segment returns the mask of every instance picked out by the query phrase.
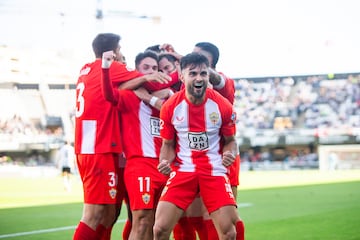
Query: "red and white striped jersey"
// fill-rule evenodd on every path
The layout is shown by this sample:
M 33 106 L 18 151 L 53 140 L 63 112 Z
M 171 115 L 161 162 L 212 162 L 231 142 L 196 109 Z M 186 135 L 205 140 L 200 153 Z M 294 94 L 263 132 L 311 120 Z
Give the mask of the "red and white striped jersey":
M 129 160 L 134 157 L 143 157 L 158 158 L 159 156 L 162 140 L 160 136 L 159 111 L 151 107 L 140 100 L 132 90 L 119 90 L 118 108 L 120 112 L 120 116 L 122 135 L 124 151 L 126 159 Z
M 160 130 L 161 136 L 166 139 L 175 139 L 176 145 L 175 147 L 176 155 L 174 162 L 179 167 L 178 171 L 191 172 L 201 172 L 215 176 L 222 176 L 228 171 L 222 164 L 222 136 L 233 136 L 236 130 L 235 126 L 236 116 L 230 102 L 213 89 L 207 89 L 205 101 L 200 105 L 195 105 L 188 101 L 185 96 L 185 91 L 184 89 L 174 95 L 163 104 L 160 112 L 161 126 Z

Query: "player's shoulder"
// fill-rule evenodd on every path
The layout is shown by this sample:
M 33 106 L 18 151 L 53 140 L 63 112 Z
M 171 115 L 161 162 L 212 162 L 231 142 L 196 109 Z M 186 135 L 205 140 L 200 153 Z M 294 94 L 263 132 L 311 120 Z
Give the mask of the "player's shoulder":
M 206 91 L 207 96 L 208 98 L 217 99 L 221 97 L 223 98 L 223 97 L 219 92 L 212 88 L 208 88 Z
M 227 105 L 231 106 L 230 102 L 222 95 L 217 91 L 213 89 L 209 89 L 211 88 L 207 89 L 207 94 L 208 98 L 212 99 L 214 101 L 219 105 L 223 105 L 227 106 Z
M 184 99 L 185 95 L 185 89 L 182 89 L 177 92 L 175 92 L 172 96 L 165 100 L 165 102 L 164 102 L 162 107 L 166 106 L 167 107 L 172 105 L 174 106 L 176 105 Z

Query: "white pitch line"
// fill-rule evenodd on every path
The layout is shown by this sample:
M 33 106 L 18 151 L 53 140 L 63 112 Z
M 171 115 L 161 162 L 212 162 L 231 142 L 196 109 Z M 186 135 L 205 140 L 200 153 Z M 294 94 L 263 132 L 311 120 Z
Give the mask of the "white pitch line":
M 52 228 L 48 229 L 36 230 L 32 231 L 15 233 L 9 234 L 0 235 L 0 239 L 4 238 L 8 238 L 21 236 L 38 234 L 54 232 L 60 231 L 71 230 L 76 228 L 78 226 L 65 226 L 67 227 Z M 249 207 L 253 206 L 253 204 L 251 203 L 240 203 L 236 205 L 240 208 Z M 126 219 L 119 219 L 117 222 L 117 223 L 126 221 Z
M 0 235 L 0 239 L 5 238 L 17 237 L 19 236 L 30 235 L 46 233 L 61 231 L 70 230 L 74 229 L 78 226 L 68 226 L 64 227 L 54 228 L 38 230 L 26 232 L 14 233 L 10 234 Z M 119 219 L 117 222 L 124 222 L 127 220 L 123 219 Z
M 254 206 L 253 205 L 252 203 L 239 203 L 237 204 L 238 208 L 242 208 Z
M 15 233 L 11 234 L 0 235 L 0 238 L 6 238 L 22 236 L 27 235 L 41 234 L 44 233 L 54 232 L 67 230 L 74 229 L 77 227 L 75 226 L 68 226 L 66 227 L 54 228 L 48 229 L 38 230 L 26 232 Z

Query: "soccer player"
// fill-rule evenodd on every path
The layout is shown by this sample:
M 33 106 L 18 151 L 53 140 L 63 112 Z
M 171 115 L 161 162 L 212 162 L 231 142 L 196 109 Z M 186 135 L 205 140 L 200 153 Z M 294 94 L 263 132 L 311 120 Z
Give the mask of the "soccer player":
M 174 230 L 174 236 L 176 240 L 195 240 L 195 235 L 190 233 L 195 229 L 201 240 L 218 239 L 215 233 L 216 229 L 203 206 L 201 198 L 196 198 L 186 211 L 187 219 L 181 218 Z M 216 66 L 218 62 L 220 53 L 216 45 L 209 42 L 199 42 L 194 46 L 193 52 L 197 52 L 202 54 L 207 57 L 210 64 L 210 75 L 209 79 L 210 85 L 232 104 L 234 104 L 235 96 L 235 91 L 234 80 L 228 77 L 224 73 L 216 71 Z M 228 173 L 235 200 L 237 196 L 237 187 L 239 184 L 240 158 L 240 154 L 237 154 L 235 163 L 228 167 Z M 160 47 L 170 52 L 174 56 L 181 58 L 181 55 L 175 51 L 173 46 L 169 44 L 164 44 Z M 188 222 L 190 222 L 193 227 L 189 226 Z M 244 230 L 239 230 L 239 232 L 244 232 Z M 186 233 L 186 237 L 182 236 Z M 242 227 L 239 224 L 238 227 Z
M 216 71 L 216 66 L 218 62 L 220 54 L 218 47 L 212 43 L 208 42 L 199 42 L 195 44 L 193 52 L 197 52 L 206 56 L 210 64 L 210 70 L 212 74 L 210 81 L 214 89 L 227 99 L 228 99 L 231 104 L 234 104 L 235 98 L 235 91 L 234 80 L 228 77 L 224 73 Z M 228 168 L 228 174 L 231 186 L 235 199 L 237 198 L 237 189 L 239 184 L 240 162 L 240 157 L 239 152 L 236 156 L 235 163 L 230 165 Z M 200 203 L 196 203 L 196 201 L 201 202 L 201 199 L 197 199 L 193 205 L 188 209 L 187 214 L 190 220 L 198 232 L 203 232 L 203 227 L 201 222 L 202 220 L 199 214 L 201 207 L 199 207 Z M 207 230 L 207 239 L 212 240 L 216 240 L 218 239 L 215 233 L 215 228 L 212 222 L 208 217 L 208 213 L 204 212 L 204 218 L 203 220 Z M 237 227 L 243 229 L 238 229 L 238 232 L 244 232 L 244 225 L 238 224 Z M 205 233 L 201 234 L 205 236 Z
M 146 89 L 140 88 L 134 91 L 113 89 L 109 77 L 108 66 L 112 64 L 111 52 L 105 52 L 103 56 L 104 67 L 102 80 L 104 95 L 106 99 L 116 105 L 120 112 L 122 135 L 127 140 L 123 142 L 125 156 L 127 161 L 124 176 L 129 198 L 129 203 L 132 215 L 132 225 L 129 239 L 140 239 L 149 240 L 153 239 L 153 233 L 152 231 L 156 206 L 162 190 L 168 177 L 158 172 L 157 167 L 159 160 L 159 153 L 162 141 L 159 130 L 159 110 L 162 100 L 149 94 Z M 138 55 L 136 59 L 136 68 L 144 73 L 150 74 L 154 71 L 158 71 L 157 60 L 157 55 L 151 55 L 148 51 Z
M 112 33 L 100 33 L 94 39 L 92 43 L 93 51 L 96 59 L 92 62 L 85 64 L 80 71 L 80 75 L 76 86 L 75 139 L 74 145 L 79 173 L 83 184 L 84 198 L 83 214 L 72 239 L 77 240 L 110 239 L 111 231 L 113 225 L 120 211 L 121 205 L 124 195 L 125 189 L 123 181 L 123 169 L 120 156 L 123 151 L 120 133 L 120 126 L 118 109 L 109 102 L 105 100 L 101 93 L 102 53 L 108 51 L 113 51 L 116 59 L 120 59 L 121 55 L 120 50 L 120 36 Z M 167 82 L 169 78 L 164 74 L 143 75 L 137 71 L 129 71 L 123 63 L 115 61 L 109 70 L 109 74 L 112 80 L 112 85 L 117 86 L 129 80 L 141 82 L 150 81 Z
M 160 131 L 163 141 L 160 153 L 160 161 L 158 168 L 162 174 L 171 174 L 164 190 L 156 211 L 154 230 L 154 239 L 168 239 L 173 228 L 184 212 L 199 193 L 215 224 L 220 239 L 236 239 L 236 225 L 239 218 L 236 207 L 236 203 L 227 176 L 227 167 L 234 162 L 237 151 L 237 147 L 235 139 L 235 114 L 230 103 L 213 89 L 207 88 L 209 77 L 209 61 L 205 56 L 197 53 L 191 53 L 182 58 L 180 63 L 181 71 L 181 78 L 186 88 L 180 91 L 164 103 L 160 112 L 161 126 Z M 171 164 L 174 164 L 176 170 L 171 173 Z
M 159 71 L 163 72 L 172 77 L 173 81 L 175 82 L 171 87 L 171 88 L 174 92 L 180 90 L 182 85 L 182 82 L 178 80 L 179 60 L 175 56 L 171 54 L 166 52 L 161 52 L 163 53 L 159 53 L 158 58 L 159 56 Z M 176 80 L 177 78 L 177 82 Z
M 59 150 L 59 163 L 62 173 L 64 189 L 69 192 L 71 191 L 71 183 L 70 178 L 71 174 L 75 171 L 75 155 L 74 148 L 68 140 L 65 140 L 64 144 L 63 144 Z

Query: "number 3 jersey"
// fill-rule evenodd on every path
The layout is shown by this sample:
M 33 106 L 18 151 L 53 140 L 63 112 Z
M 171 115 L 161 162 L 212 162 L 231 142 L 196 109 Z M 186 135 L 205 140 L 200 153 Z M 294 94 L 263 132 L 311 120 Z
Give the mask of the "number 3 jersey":
M 112 152 L 117 153 L 122 153 L 122 145 L 120 133 L 120 127 L 118 109 L 103 97 L 101 83 L 101 59 L 96 59 L 96 61 L 87 64 L 81 69 L 79 78 L 76 87 L 75 138 L 74 146 L 76 154 L 89 154 L 108 153 Z M 139 72 L 127 70 L 126 65 L 114 61 L 109 70 L 113 85 L 115 86 L 122 82 L 132 79 L 141 75 Z
M 165 102 L 160 111 L 160 129 L 161 137 L 171 140 L 175 137 L 176 147 L 175 145 L 176 157 L 173 163 L 178 169 L 178 171 L 189 172 L 201 172 L 206 174 L 210 174 L 214 176 L 222 176 L 228 171 L 222 164 L 222 136 L 234 136 L 236 130 L 235 126 L 236 116 L 229 101 L 212 89 L 207 89 L 205 99 L 203 103 L 199 105 L 195 105 L 188 101 L 185 96 L 185 89 L 178 92 Z

